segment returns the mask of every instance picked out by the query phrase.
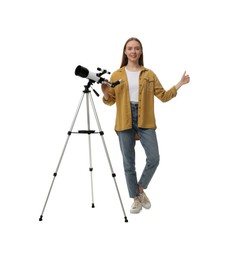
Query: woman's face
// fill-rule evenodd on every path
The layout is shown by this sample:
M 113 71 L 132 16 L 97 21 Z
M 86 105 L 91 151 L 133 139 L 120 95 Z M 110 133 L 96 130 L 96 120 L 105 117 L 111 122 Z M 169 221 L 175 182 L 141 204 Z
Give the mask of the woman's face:
M 126 46 L 125 50 L 125 54 L 127 57 L 129 62 L 130 61 L 134 63 L 138 63 L 138 61 L 142 53 L 142 50 L 139 42 L 135 40 L 131 40 L 133 41 L 129 41 Z

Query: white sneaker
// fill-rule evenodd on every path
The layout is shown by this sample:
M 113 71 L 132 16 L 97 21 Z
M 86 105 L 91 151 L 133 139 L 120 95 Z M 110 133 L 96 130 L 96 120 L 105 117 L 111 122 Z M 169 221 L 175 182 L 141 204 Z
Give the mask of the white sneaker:
M 140 192 L 139 199 L 142 205 L 145 209 L 149 209 L 151 206 L 150 200 L 149 199 L 145 193 L 144 190 L 141 194 Z
M 139 199 L 139 197 L 134 198 L 134 201 L 131 207 L 130 212 L 131 213 L 136 214 L 134 213 L 139 213 L 141 211 L 142 207 L 142 205 Z

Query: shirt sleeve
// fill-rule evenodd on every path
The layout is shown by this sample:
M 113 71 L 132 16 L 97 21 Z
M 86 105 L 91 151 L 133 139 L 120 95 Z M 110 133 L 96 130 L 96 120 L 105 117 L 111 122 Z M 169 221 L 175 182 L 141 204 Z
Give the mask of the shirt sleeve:
M 154 90 L 154 94 L 157 98 L 163 102 L 166 102 L 170 100 L 176 96 L 177 95 L 177 91 L 175 87 L 176 86 L 171 87 L 169 90 L 165 90 L 159 80 L 155 74 L 155 81 Z

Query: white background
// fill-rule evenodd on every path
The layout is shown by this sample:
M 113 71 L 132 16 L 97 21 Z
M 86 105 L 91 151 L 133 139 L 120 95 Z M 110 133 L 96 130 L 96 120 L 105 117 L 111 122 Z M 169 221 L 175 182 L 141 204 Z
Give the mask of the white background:
M 0 227 L 1 248 L 0 258 L 5 260 L 20 259 L 28 260 L 45 259 L 153 259 L 157 260 L 178 259 L 228 259 L 227 244 L 228 237 L 227 182 L 227 97 L 227 16 L 226 1 L 188 1 L 184 0 L 136 1 L 79 1 L 57 0 L 23 1 L 3 0 L 0 4 L 1 47 L 0 52 L 0 112 L 1 124 L 0 147 L 0 200 L 1 204 Z M 157 133 L 161 157 L 161 163 L 147 191 L 152 203 L 152 208 L 137 215 L 130 215 L 129 210 L 132 202 L 128 197 L 117 136 L 114 131 L 115 107 L 103 105 L 100 85 L 93 84 L 101 96 L 92 95 L 102 128 L 126 214 L 129 222 L 124 223 L 124 216 L 99 135 L 92 135 L 92 159 L 95 208 L 91 209 L 91 194 L 88 149 L 88 137 L 84 135 L 71 135 L 41 223 L 39 219 L 69 129 L 87 80 L 74 75 L 76 66 L 82 65 L 95 73 L 98 66 L 112 72 L 120 66 L 124 42 L 133 35 L 142 41 L 144 49 L 144 64 L 156 73 L 164 87 L 168 89 L 178 82 L 185 69 L 191 77 L 191 82 L 180 89 L 176 98 L 165 104 L 156 100 Z M 75 124 L 75 131 L 86 127 L 86 110 L 84 100 Z M 136 143 L 137 167 L 139 175 L 144 167 L 145 157 L 141 145 Z M 91 109 L 91 129 L 98 130 Z

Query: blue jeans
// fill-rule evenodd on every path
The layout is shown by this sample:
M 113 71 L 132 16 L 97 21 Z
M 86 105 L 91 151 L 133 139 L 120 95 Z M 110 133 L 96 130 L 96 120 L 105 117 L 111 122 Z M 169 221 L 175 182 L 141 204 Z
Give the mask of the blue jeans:
M 133 198 L 139 195 L 139 186 L 146 190 L 159 164 L 160 159 L 157 140 L 155 129 L 138 128 L 138 104 L 131 104 L 132 120 L 132 129 L 122 131 L 118 131 L 119 142 L 123 158 L 123 163 L 127 185 L 130 198 Z M 137 177 L 135 165 L 135 145 L 136 141 L 135 137 L 137 131 L 141 143 L 145 151 L 146 157 L 146 165 L 138 182 Z

